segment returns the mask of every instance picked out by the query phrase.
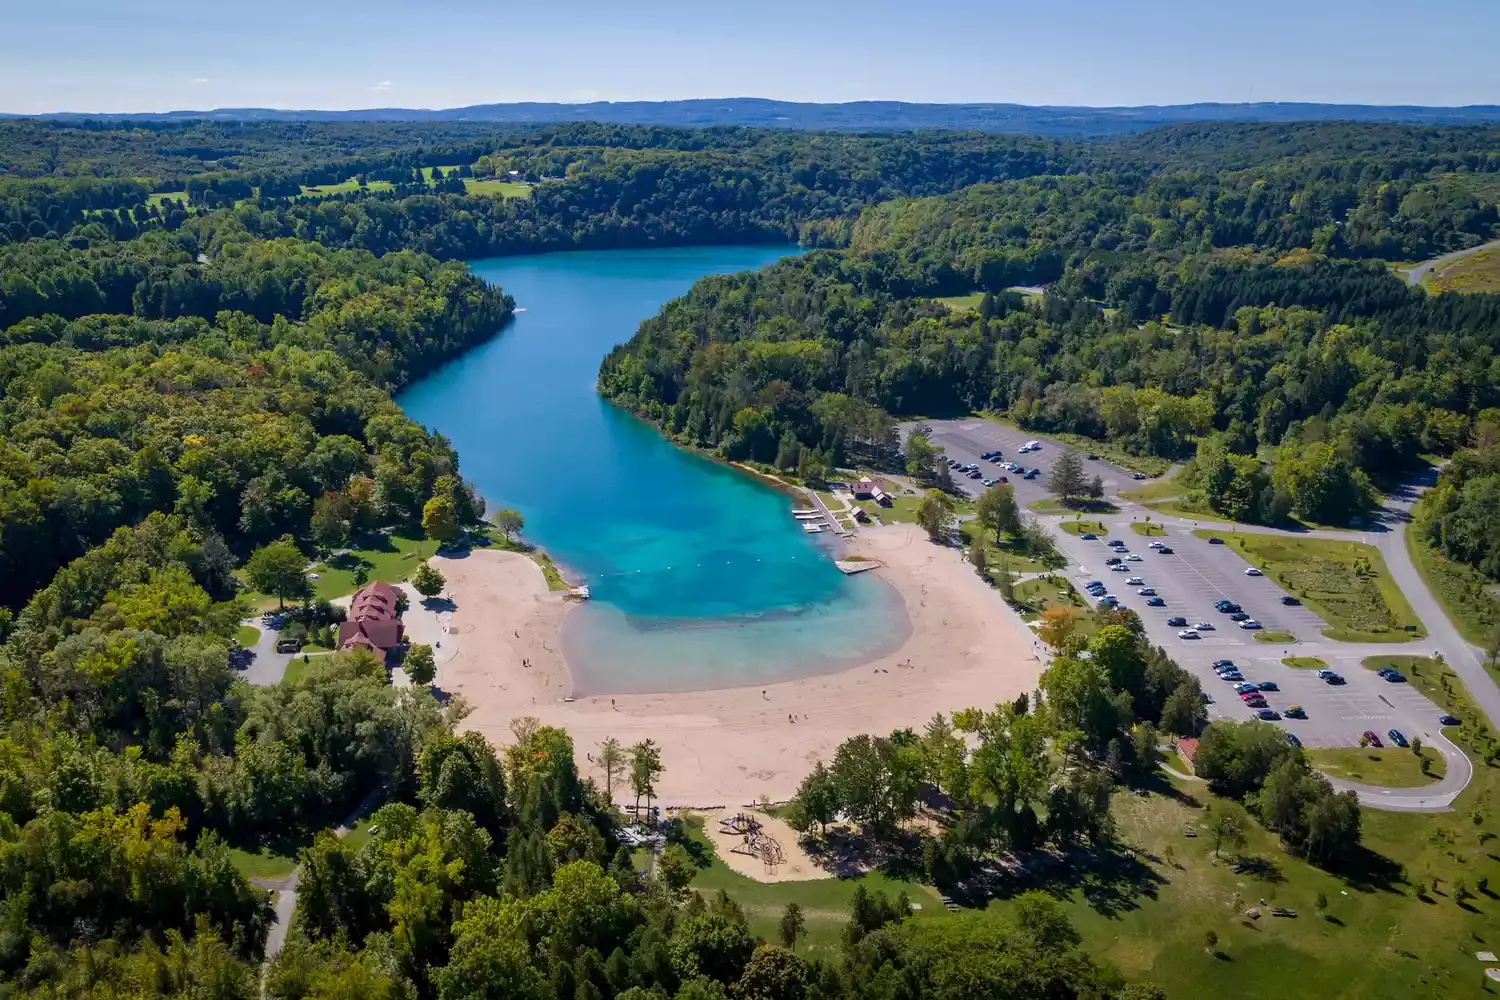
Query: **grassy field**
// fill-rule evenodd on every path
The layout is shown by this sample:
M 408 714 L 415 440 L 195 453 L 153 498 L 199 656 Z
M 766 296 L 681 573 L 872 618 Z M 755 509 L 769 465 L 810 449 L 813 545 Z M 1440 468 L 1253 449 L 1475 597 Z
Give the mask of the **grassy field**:
M 1077 632 L 1091 636 L 1098 628 L 1097 618 L 1089 603 L 1061 576 L 1036 578 L 1019 582 L 1015 588 L 1016 599 L 1028 609 L 1022 616 L 1028 620 L 1032 620 L 1051 608 L 1064 607 L 1074 611 L 1078 617 Z
M 482 179 L 464 178 L 466 192 L 471 195 L 520 199 L 529 199 L 532 194 L 532 187 L 529 183 L 508 181 L 489 178 Z
M 855 505 L 864 509 L 871 515 L 879 517 L 883 523 L 916 523 L 918 509 L 923 497 L 899 496 L 891 496 L 891 507 L 884 507 L 872 501 L 853 501 Z M 956 501 L 954 506 L 955 514 L 966 514 L 974 512 L 975 505 L 972 501 Z
M 421 563 L 435 554 L 438 544 L 435 540 L 411 534 L 393 534 L 362 540 L 365 544 L 345 554 L 315 565 L 312 571 L 318 573 L 320 578 L 314 582 L 314 598 L 331 599 L 352 593 L 356 588 L 354 573 L 359 566 L 365 566 L 369 581 L 398 582 L 412 574 Z
M 1047 564 L 1024 553 L 1021 549 L 1019 540 L 1007 537 L 998 546 L 989 534 L 985 531 L 987 563 L 992 572 L 998 571 L 1002 550 L 1011 573 L 1024 573 L 1045 572 L 1056 567 Z M 977 521 L 971 519 L 960 523 L 959 529 L 967 545 L 972 546 L 981 529 Z
M 1123 498 L 1138 501 L 1159 500 L 1181 496 L 1190 491 L 1192 487 L 1182 481 L 1181 474 L 1168 478 L 1160 478 L 1137 487 L 1118 491 L 1118 495 Z
M 1233 522 L 1210 509 L 1205 502 L 1188 497 L 1178 497 L 1178 498 L 1145 502 L 1144 506 L 1153 511 L 1192 520 L 1202 520 L 1229 523 Z
M 1425 543 L 1419 523 L 1413 523 L 1404 534 L 1409 555 L 1428 588 L 1454 626 L 1468 642 L 1484 647 L 1500 624 L 1500 602 L 1490 590 L 1495 584 L 1471 567 L 1447 559 Z
M 1441 270 L 1429 273 L 1423 283 L 1428 290 L 1436 292 L 1489 293 L 1500 292 L 1500 249 L 1492 248 L 1478 251 L 1451 264 Z
M 386 192 L 393 190 L 393 183 L 386 181 L 369 181 L 362 189 L 356 178 L 352 177 L 342 182 L 332 184 L 302 187 L 302 195 L 313 197 L 325 197 L 358 192 L 362 190 L 368 193 L 375 193 Z
M 259 638 L 260 634 L 260 630 L 254 626 L 242 625 L 237 628 L 235 635 L 235 639 L 239 646 L 248 648 L 255 645 Z
M 1271 643 L 1290 644 L 1298 641 L 1296 636 L 1287 632 L 1271 630 L 1261 630 L 1253 633 L 1256 641 Z
M 1092 533 L 1103 536 L 1109 534 L 1103 522 L 1089 520 L 1061 521 L 1060 528 L 1065 532 L 1075 535 L 1081 535 L 1087 533 Z
M 1426 631 L 1390 576 L 1377 549 L 1361 543 L 1319 538 L 1292 538 L 1276 535 L 1200 530 L 1193 532 L 1199 538 L 1218 537 L 1329 623 L 1323 635 L 1338 641 L 1399 642 L 1425 637 Z
M 1281 662 L 1286 666 L 1296 669 L 1303 669 L 1320 670 L 1328 667 L 1328 663 L 1321 658 L 1310 656 L 1291 656 L 1282 658 Z
M 977 310 L 983 298 L 983 292 L 978 292 L 967 295 L 961 296 L 938 297 L 933 300 L 942 304 L 952 311 L 957 313 Z
M 1161 476 L 1174 464 L 1167 459 L 1150 456 L 1133 455 L 1111 444 L 1077 435 L 1049 432 L 1046 436 L 1070 447 L 1084 455 L 1095 454 L 1128 470 L 1141 472 L 1148 476 Z M 1025 433 L 1026 429 L 1001 415 L 991 412 L 984 412 L 977 415 L 1007 428 Z
M 280 879 L 290 874 L 296 868 L 298 861 L 297 856 L 276 853 L 267 848 L 263 847 L 253 852 L 237 848 L 230 848 L 228 852 L 232 863 L 247 879 Z
M 147 204 L 161 210 L 166 201 L 179 201 L 185 208 L 187 196 L 185 191 L 177 191 L 175 192 L 160 192 L 149 194 L 147 198 Z
M 1420 756 L 1410 749 L 1389 746 L 1382 748 L 1318 748 L 1305 751 L 1310 763 L 1319 770 L 1333 777 L 1368 784 L 1390 787 L 1418 787 L 1440 781 L 1446 772 L 1446 759 L 1434 749 L 1423 747 Z M 1422 769 L 1424 759 L 1427 763 L 1427 771 Z
M 1116 966 L 1130 980 L 1157 983 L 1171 1000 L 1220 996 L 1238 1000 L 1463 998 L 1488 995 L 1474 951 L 1500 948 L 1500 896 L 1478 889 L 1478 879 L 1500 880 L 1500 862 L 1489 839 L 1500 833 L 1500 771 L 1481 767 L 1451 813 L 1420 814 L 1362 811 L 1364 839 L 1372 853 L 1344 875 L 1316 868 L 1284 851 L 1275 836 L 1253 823 L 1245 847 L 1215 861 L 1210 836 L 1185 837 L 1187 828 L 1202 826 L 1215 799 L 1201 783 L 1174 780 L 1144 798 L 1121 790 L 1113 804 L 1121 849 L 1104 855 L 1075 857 L 1041 887 L 1061 903 L 1089 953 Z M 723 888 L 744 905 L 754 932 L 772 941 L 785 903 L 795 901 L 806 911 L 808 937 L 798 952 L 815 957 L 834 949 L 854 889 L 860 884 L 889 893 L 904 891 L 922 907 L 913 920 L 950 920 L 927 887 L 870 874 L 855 878 L 762 884 L 731 871 L 704 849 L 695 889 L 710 894 Z M 1005 920 L 1014 904 L 1002 896 L 981 912 Z M 1296 919 L 1272 918 L 1269 905 L 1296 910 Z M 1215 950 L 1204 947 L 1208 929 L 1218 936 Z M 1263 912 L 1257 921 L 1242 914 L 1253 905 Z
M 1074 501 L 1073 505 L 1067 507 L 1057 498 L 1044 498 L 1027 504 L 1028 509 L 1039 513 L 1056 514 L 1076 514 L 1089 513 L 1100 514 L 1117 513 L 1119 508 L 1107 501 L 1101 500 Z
M 1161 524 L 1152 522 L 1132 522 L 1131 527 L 1136 534 L 1147 537 L 1160 537 L 1166 535 L 1166 530 Z

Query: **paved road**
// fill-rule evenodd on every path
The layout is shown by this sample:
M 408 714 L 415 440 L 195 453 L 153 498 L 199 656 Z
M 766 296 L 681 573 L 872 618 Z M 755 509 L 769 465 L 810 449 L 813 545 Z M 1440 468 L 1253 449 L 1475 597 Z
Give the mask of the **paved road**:
M 1441 268 L 1447 265 L 1481 250 L 1500 247 L 1500 239 L 1479 246 L 1452 252 L 1417 265 L 1406 272 L 1407 283 L 1412 286 L 1418 285 L 1427 274 L 1437 268 Z
M 280 633 L 265 626 L 259 615 L 241 622 L 259 630 L 258 641 L 248 648 L 250 659 L 241 676 L 249 683 L 256 686 L 266 686 L 279 683 L 283 677 L 293 654 L 276 653 L 275 645 Z
M 1447 811 L 1472 778 L 1472 765 L 1465 753 L 1441 735 L 1428 742 L 1424 737 L 1424 744 L 1438 750 L 1446 760 L 1447 770 L 1443 778 L 1435 784 L 1414 788 L 1389 788 L 1362 784 L 1329 777 L 1330 782 L 1338 791 L 1355 790 L 1362 805 L 1389 811 L 1426 812 Z

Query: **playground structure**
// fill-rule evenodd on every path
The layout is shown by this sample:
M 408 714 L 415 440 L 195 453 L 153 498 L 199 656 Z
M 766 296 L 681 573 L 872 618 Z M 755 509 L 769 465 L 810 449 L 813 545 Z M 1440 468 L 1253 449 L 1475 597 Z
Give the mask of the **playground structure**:
M 764 830 L 761 823 L 752 815 L 747 813 L 736 813 L 719 821 L 719 832 L 728 837 L 738 836 L 742 838 L 742 845 L 730 848 L 735 852 L 759 859 L 765 866 L 768 875 L 775 875 L 778 867 L 787 861 L 780 843 Z

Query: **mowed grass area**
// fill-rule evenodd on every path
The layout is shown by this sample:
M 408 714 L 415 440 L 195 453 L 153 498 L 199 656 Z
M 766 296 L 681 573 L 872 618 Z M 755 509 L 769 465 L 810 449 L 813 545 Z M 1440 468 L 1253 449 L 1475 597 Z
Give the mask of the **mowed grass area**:
M 1290 668 L 1299 669 L 1321 670 L 1328 667 L 1328 663 L 1319 657 L 1307 656 L 1290 656 L 1282 658 L 1281 662 Z
M 1192 487 L 1183 481 L 1181 474 L 1171 477 L 1159 478 L 1139 486 L 1118 491 L 1118 495 L 1123 498 L 1142 502 L 1176 497 L 1184 495 L 1191 491 Z
M 239 646 L 244 647 L 250 647 L 255 645 L 259 638 L 260 634 L 260 630 L 254 626 L 242 625 L 237 628 L 235 635 L 235 639 Z
M 1253 633 L 1254 639 L 1261 642 L 1287 644 L 1294 643 L 1298 641 L 1296 636 L 1287 632 L 1271 630 L 1261 630 Z
M 1023 606 L 1022 618 L 1028 621 L 1035 620 L 1048 610 L 1055 608 L 1066 608 L 1077 614 L 1077 631 L 1084 635 L 1091 635 L 1099 628 L 1096 613 L 1066 579 L 1060 576 L 1031 578 L 1015 585 L 1016 601 Z
M 1079 853 L 1055 869 L 1053 878 L 1029 885 L 1017 883 L 978 913 L 1007 920 L 1021 891 L 1036 887 L 1057 899 L 1083 939 L 1082 948 L 1119 969 L 1129 981 L 1157 983 L 1171 1000 L 1218 996 L 1237 1000 L 1465 998 L 1488 995 L 1476 950 L 1500 950 L 1500 896 L 1477 890 L 1479 877 L 1500 882 L 1500 865 L 1490 838 L 1500 835 L 1500 771 L 1481 767 L 1451 813 L 1426 814 L 1362 811 L 1364 839 L 1371 852 L 1346 873 L 1327 872 L 1286 853 L 1274 835 L 1252 822 L 1246 845 L 1215 862 L 1211 836 L 1186 837 L 1187 828 L 1202 828 L 1216 799 L 1201 782 L 1163 781 L 1146 797 L 1120 790 L 1112 801 L 1120 850 L 1103 854 Z M 912 920 L 951 920 L 927 887 L 871 874 L 854 878 L 763 884 L 730 871 L 708 851 L 694 888 L 709 895 L 723 888 L 744 905 L 753 932 L 775 942 L 778 922 L 787 901 L 803 906 L 809 932 L 798 953 L 817 957 L 835 949 L 854 889 L 860 885 L 894 894 L 903 891 L 921 907 Z M 1296 910 L 1296 919 L 1271 917 L 1270 905 Z M 1264 899 L 1259 921 L 1242 913 Z M 1204 944 L 1211 929 L 1218 939 L 1213 952 Z
M 1032 557 L 1023 551 L 1019 539 L 1006 537 L 997 545 L 992 535 L 982 529 L 978 522 L 972 519 L 960 523 L 959 529 L 967 545 L 972 546 L 979 535 L 983 532 L 986 547 L 987 565 L 992 574 L 997 573 L 1003 560 L 1010 571 L 1014 574 L 1044 572 L 1058 567 Z
M 1488 293 L 1500 292 L 1500 248 L 1491 248 L 1477 251 L 1439 270 L 1435 270 L 1427 275 L 1423 283 L 1424 287 L 1433 292 Z
M 1194 520 L 1202 520 L 1227 523 L 1233 523 L 1231 520 L 1215 512 L 1202 500 L 1193 496 L 1182 496 L 1169 499 L 1145 502 L 1144 506 L 1153 511 L 1163 514 Z
M 247 879 L 280 879 L 289 875 L 297 868 L 298 858 L 293 854 L 278 853 L 266 847 L 262 847 L 254 851 L 231 847 L 228 851 L 231 862 Z
M 1091 533 L 1103 536 L 1109 533 L 1102 522 L 1090 520 L 1061 521 L 1060 528 L 1065 532 L 1075 535 L 1081 535 L 1087 533 Z
M 967 295 L 961 296 L 938 297 L 933 300 L 944 305 L 951 311 L 958 313 L 977 310 L 983 298 L 983 292 L 978 292 Z
M 1330 624 L 1323 634 L 1333 640 L 1359 642 L 1402 642 L 1425 637 L 1426 631 L 1389 574 L 1378 549 L 1361 543 L 1319 538 L 1293 538 L 1277 535 L 1200 530 L 1193 532 L 1200 539 L 1217 537 Z
M 856 888 L 862 885 L 869 891 L 880 891 L 893 898 L 903 892 L 922 909 L 913 913 L 913 919 L 946 919 L 948 915 L 932 886 L 893 879 L 877 872 L 846 878 L 833 877 L 796 882 L 762 883 L 731 870 L 716 854 L 714 846 L 703 833 L 703 816 L 688 816 L 684 823 L 686 837 L 691 841 L 700 869 L 690 887 L 710 899 L 722 889 L 741 905 L 749 919 L 751 932 L 770 942 L 780 943 L 779 922 L 787 904 L 794 901 L 802 907 L 807 937 L 796 948 L 803 957 L 833 956 L 839 950 L 841 930 L 848 920 L 849 906 Z
M 1331 776 L 1351 781 L 1388 787 L 1418 787 L 1434 783 L 1442 779 L 1446 771 L 1446 760 L 1441 754 L 1425 746 L 1419 755 L 1409 748 L 1387 746 L 1382 748 L 1319 748 L 1305 751 L 1310 763 L 1319 770 Z
M 308 186 L 302 186 L 302 195 L 306 196 L 317 197 L 335 196 L 363 191 L 367 193 L 381 193 L 393 190 L 394 185 L 387 181 L 372 180 L 361 186 L 356 178 L 352 177 L 335 184 Z
M 185 191 L 177 191 L 175 192 L 158 192 L 149 194 L 147 198 L 147 204 L 161 210 L 166 201 L 176 201 L 186 207 L 187 203 L 187 195 Z
M 1027 504 L 1027 509 L 1040 513 L 1053 514 L 1080 514 L 1087 513 L 1102 514 L 1117 513 L 1119 508 L 1105 500 L 1075 500 L 1070 506 L 1055 498 L 1044 498 Z
M 314 565 L 311 571 L 319 574 L 319 580 L 312 581 L 315 599 L 331 599 L 351 594 L 357 587 L 354 581 L 355 571 L 361 566 L 365 567 L 369 581 L 396 583 L 410 576 L 420 564 L 436 553 L 438 542 L 415 534 L 391 533 L 361 540 L 361 547 Z
M 1484 647 L 1500 625 L 1500 601 L 1490 589 L 1497 585 L 1472 567 L 1449 560 L 1425 542 L 1421 521 L 1408 526 L 1404 536 L 1408 553 L 1424 582 L 1447 616 L 1466 641 Z
M 1136 534 L 1146 537 L 1162 537 L 1167 534 L 1166 529 L 1161 524 L 1153 522 L 1132 522 L 1131 527 Z

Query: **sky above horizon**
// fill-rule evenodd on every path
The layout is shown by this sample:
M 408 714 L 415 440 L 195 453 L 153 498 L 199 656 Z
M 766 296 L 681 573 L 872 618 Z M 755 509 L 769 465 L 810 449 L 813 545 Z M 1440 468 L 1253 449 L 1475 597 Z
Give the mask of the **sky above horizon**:
M 1253 6 L 1162 0 L 1074 0 L 1066 4 L 983 0 L 714 3 L 654 0 L 632 6 L 588 0 L 562 4 L 457 0 L 421 6 L 387 0 L 186 4 L 161 0 L 0 0 L 0 112 L 153 112 L 224 107 L 339 109 L 380 107 L 433 108 L 520 101 L 656 100 L 750 96 L 824 103 L 865 99 L 1104 106 L 1259 101 L 1448 105 L 1500 103 L 1500 69 L 1492 55 L 1500 9 L 1496 0 L 1268 0 Z

